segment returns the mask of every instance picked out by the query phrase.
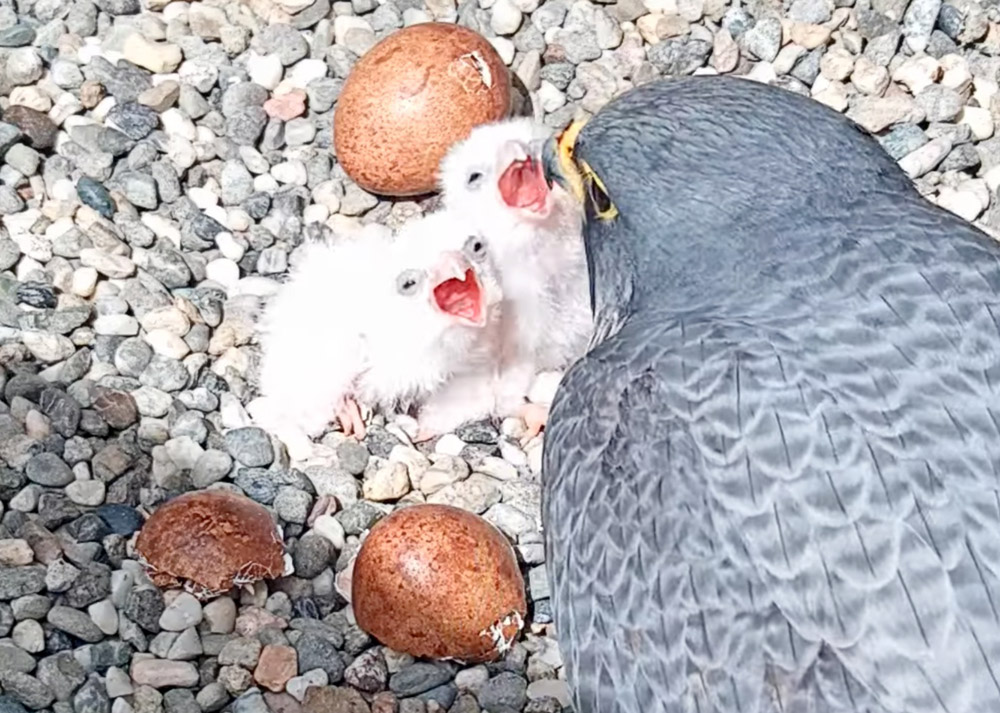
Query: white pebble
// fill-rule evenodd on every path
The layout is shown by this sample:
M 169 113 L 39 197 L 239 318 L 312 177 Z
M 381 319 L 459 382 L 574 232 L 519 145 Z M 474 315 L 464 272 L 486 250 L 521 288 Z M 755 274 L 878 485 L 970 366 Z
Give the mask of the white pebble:
M 994 124 L 991 112 L 987 109 L 980 107 L 966 106 L 960 115 L 959 122 L 969 125 L 973 135 L 978 140 L 983 140 L 988 139 L 994 134 Z
M 318 535 L 322 536 L 332 543 L 335 549 L 339 551 L 345 546 L 346 534 L 343 527 L 336 518 L 328 514 L 324 514 L 317 518 L 313 526 L 313 531 Z
M 95 290 L 98 278 L 98 272 L 92 267 L 80 267 L 74 271 L 71 283 L 71 290 L 75 295 L 86 298 L 91 297 Z
M 434 449 L 435 453 L 458 457 L 462 451 L 466 447 L 466 443 L 460 439 L 456 434 L 446 434 L 437 441 Z
M 302 59 L 292 69 L 286 82 L 292 87 L 301 88 L 305 88 L 313 81 L 325 77 L 328 70 L 328 66 L 324 60 L 316 59 Z
M 523 20 L 523 12 L 510 0 L 496 0 L 491 10 L 491 19 L 490 24 L 493 31 L 499 35 L 512 35 L 519 29 Z
M 227 258 L 218 258 L 208 263 L 205 268 L 205 274 L 207 279 L 218 283 L 226 288 L 234 286 L 239 279 L 239 267 L 237 263 Z
M 76 349 L 71 340 L 61 335 L 30 331 L 22 333 L 22 342 L 34 356 L 42 362 L 53 363 L 67 359 L 75 353 Z
M 181 360 L 190 353 L 190 348 L 182 338 L 170 330 L 161 328 L 149 331 L 144 336 L 146 343 L 150 345 L 155 353 L 161 356 Z
M 69 500 L 77 504 L 86 506 L 95 507 L 103 505 L 106 493 L 106 486 L 103 481 L 94 479 L 95 480 L 77 480 L 66 486 L 65 491 Z
M 985 207 L 979 196 L 972 190 L 958 189 L 947 187 L 942 187 L 937 198 L 938 205 L 968 221 L 973 221 L 981 214 Z
M 516 52 L 516 48 L 513 42 L 505 37 L 494 37 L 489 40 L 501 58 L 505 65 L 510 66 L 513 61 Z
M 105 635 L 112 636 L 116 634 L 118 630 L 118 614 L 114 605 L 110 599 L 104 599 L 92 604 L 88 608 L 88 613 L 91 619 L 94 623 Z
M 166 306 L 152 309 L 145 313 L 140 320 L 141 326 L 148 331 L 159 329 L 164 329 L 181 337 L 187 334 L 190 328 L 190 322 L 188 318 L 179 308 L 172 306 Z
M 283 76 L 283 67 L 279 54 L 272 54 L 260 55 L 251 51 L 246 65 L 249 79 L 253 82 L 271 91 L 277 87 Z
M 419 8 L 408 7 L 404 10 L 402 16 L 404 28 L 417 24 L 429 22 L 433 20 L 430 14 Z
M 216 234 L 215 239 L 216 244 L 223 256 L 237 263 L 242 259 L 245 253 L 245 249 L 235 238 L 230 232 L 224 231 Z
M 195 124 L 179 108 L 171 108 L 161 113 L 160 118 L 165 132 L 172 137 L 179 137 L 191 142 L 197 140 L 198 134 Z
M 322 223 L 326 221 L 330 214 L 329 210 L 326 206 L 319 204 L 311 204 L 304 209 L 303 214 L 303 221 L 305 224 L 316 223 Z
M 166 631 L 180 632 L 201 622 L 203 615 L 202 605 L 194 596 L 186 592 L 181 592 L 165 608 L 159 619 L 159 626 Z
M 94 330 L 98 335 L 107 336 L 135 336 L 139 331 L 139 324 L 137 319 L 131 315 L 121 314 L 109 314 L 98 316 L 94 321 L 93 326 Z
M 279 188 L 279 183 L 269 174 L 265 174 L 254 177 L 254 189 L 256 192 L 269 193 L 275 193 Z
M 161 215 L 147 212 L 141 216 L 141 222 L 152 231 L 157 237 L 169 240 L 174 246 L 179 248 L 181 244 L 181 235 L 180 228 L 169 219 Z
M 193 187 L 187 190 L 187 195 L 196 206 L 203 210 L 218 204 L 219 198 L 218 194 L 204 187 Z
M 308 180 L 308 176 L 306 166 L 302 161 L 296 160 L 292 160 L 279 163 L 272 167 L 271 172 L 272 177 L 281 183 L 294 185 L 305 186 Z

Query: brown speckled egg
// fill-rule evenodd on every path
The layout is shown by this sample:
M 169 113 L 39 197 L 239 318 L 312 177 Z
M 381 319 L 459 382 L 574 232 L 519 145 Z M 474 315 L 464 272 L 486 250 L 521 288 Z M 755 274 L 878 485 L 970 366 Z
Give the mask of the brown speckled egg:
M 436 189 L 438 164 L 451 146 L 467 137 L 473 127 L 507 117 L 511 102 L 511 81 L 509 72 L 495 49 L 485 38 L 468 28 L 446 23 L 421 23 L 396 31 L 375 45 L 356 63 L 339 94 L 334 119 L 334 147 L 337 158 L 348 175 L 362 188 L 381 195 L 406 196 L 428 193 Z
M 351 599 L 358 626 L 390 648 L 416 656 L 472 662 L 492 661 L 507 652 L 521 631 L 527 610 L 524 584 L 512 546 L 500 532 L 483 518 L 452 506 L 424 504 L 401 508 L 377 523 L 363 542 L 354 565 Z
M 244 496 L 221 489 L 182 494 L 159 506 L 142 528 L 136 541 L 136 549 L 154 583 L 161 588 L 182 587 L 199 598 L 206 599 L 227 592 L 235 586 L 251 583 L 260 579 L 281 577 L 284 568 L 282 541 L 274 520 L 265 508 Z

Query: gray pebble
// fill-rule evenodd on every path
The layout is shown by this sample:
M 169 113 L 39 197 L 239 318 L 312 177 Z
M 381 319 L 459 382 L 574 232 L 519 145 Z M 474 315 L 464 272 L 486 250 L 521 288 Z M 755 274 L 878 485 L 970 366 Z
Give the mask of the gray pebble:
M 270 465 L 274 459 L 274 452 L 268 433 L 257 427 L 243 427 L 228 431 L 225 436 L 225 441 L 228 452 L 241 464 L 248 467 L 265 467 Z
M 389 690 L 401 697 L 406 697 L 425 692 L 451 681 L 454 676 L 453 670 L 445 664 L 436 662 L 415 662 L 389 677 Z
M 519 713 L 527 702 L 527 681 L 517 674 L 510 672 L 502 672 L 488 681 L 478 690 L 477 697 L 481 706 L 489 713 Z
M 664 40 L 649 48 L 647 55 L 650 62 L 662 73 L 673 76 L 678 76 L 690 74 L 703 65 L 711 53 L 712 47 L 710 43 L 685 36 Z
M 297 653 L 299 670 L 300 675 L 314 669 L 323 669 L 327 674 L 331 684 L 338 682 L 342 679 L 344 672 L 344 664 L 333 642 L 314 633 L 303 633 L 294 644 Z
M 279 489 L 274 501 L 274 508 L 281 519 L 287 522 L 302 524 L 306 522 L 312 503 L 312 499 L 310 495 L 294 487 L 284 486 Z
M 25 468 L 25 473 L 29 480 L 43 486 L 50 487 L 63 487 L 74 481 L 75 477 L 70 467 L 56 455 L 52 453 L 42 453 L 30 459 Z

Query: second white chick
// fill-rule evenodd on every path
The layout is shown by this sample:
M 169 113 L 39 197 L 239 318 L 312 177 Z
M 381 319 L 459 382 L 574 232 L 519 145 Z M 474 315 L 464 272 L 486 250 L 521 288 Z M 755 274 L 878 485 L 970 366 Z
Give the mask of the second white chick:
M 483 373 L 495 360 L 501 293 L 486 242 L 449 214 L 441 212 L 414 219 L 400 228 L 395 238 L 373 230 L 347 241 L 310 244 L 289 278 L 267 307 L 261 320 L 260 398 L 251 413 L 256 421 L 283 440 L 297 461 L 313 453 L 311 441 L 337 419 L 345 433 L 362 439 L 366 431 L 359 406 L 385 410 L 422 404 L 418 422 L 426 437 L 458 425 L 467 418 L 477 418 L 491 404 L 455 399 L 444 385 L 468 373 Z
M 529 436 L 538 432 L 547 419 L 547 405 L 529 404 L 525 399 L 538 372 L 562 371 L 584 354 L 593 331 L 587 266 L 582 236 L 582 210 L 572 195 L 558 185 L 550 187 L 544 176 L 537 148 L 552 130 L 524 117 L 477 126 L 466 140 L 455 145 L 440 164 L 439 177 L 445 209 L 461 214 L 487 238 L 500 275 L 503 292 L 504 334 L 503 367 L 497 388 L 498 411 L 521 415 L 528 424 Z

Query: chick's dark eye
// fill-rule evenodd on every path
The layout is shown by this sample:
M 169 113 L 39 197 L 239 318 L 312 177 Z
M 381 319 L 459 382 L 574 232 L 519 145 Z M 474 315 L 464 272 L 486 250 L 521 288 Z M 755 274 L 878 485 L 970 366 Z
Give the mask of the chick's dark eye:
M 409 270 L 400 274 L 396 280 L 396 287 L 399 294 L 406 296 L 415 294 L 420 284 L 421 276 L 417 271 Z
M 467 183 L 470 187 L 474 187 L 478 185 L 482 178 L 482 172 L 472 172 L 468 177 Z
M 473 235 L 468 237 L 466 244 L 466 251 L 472 258 L 481 258 L 485 256 L 486 252 L 486 243 L 484 239 L 478 236 Z

